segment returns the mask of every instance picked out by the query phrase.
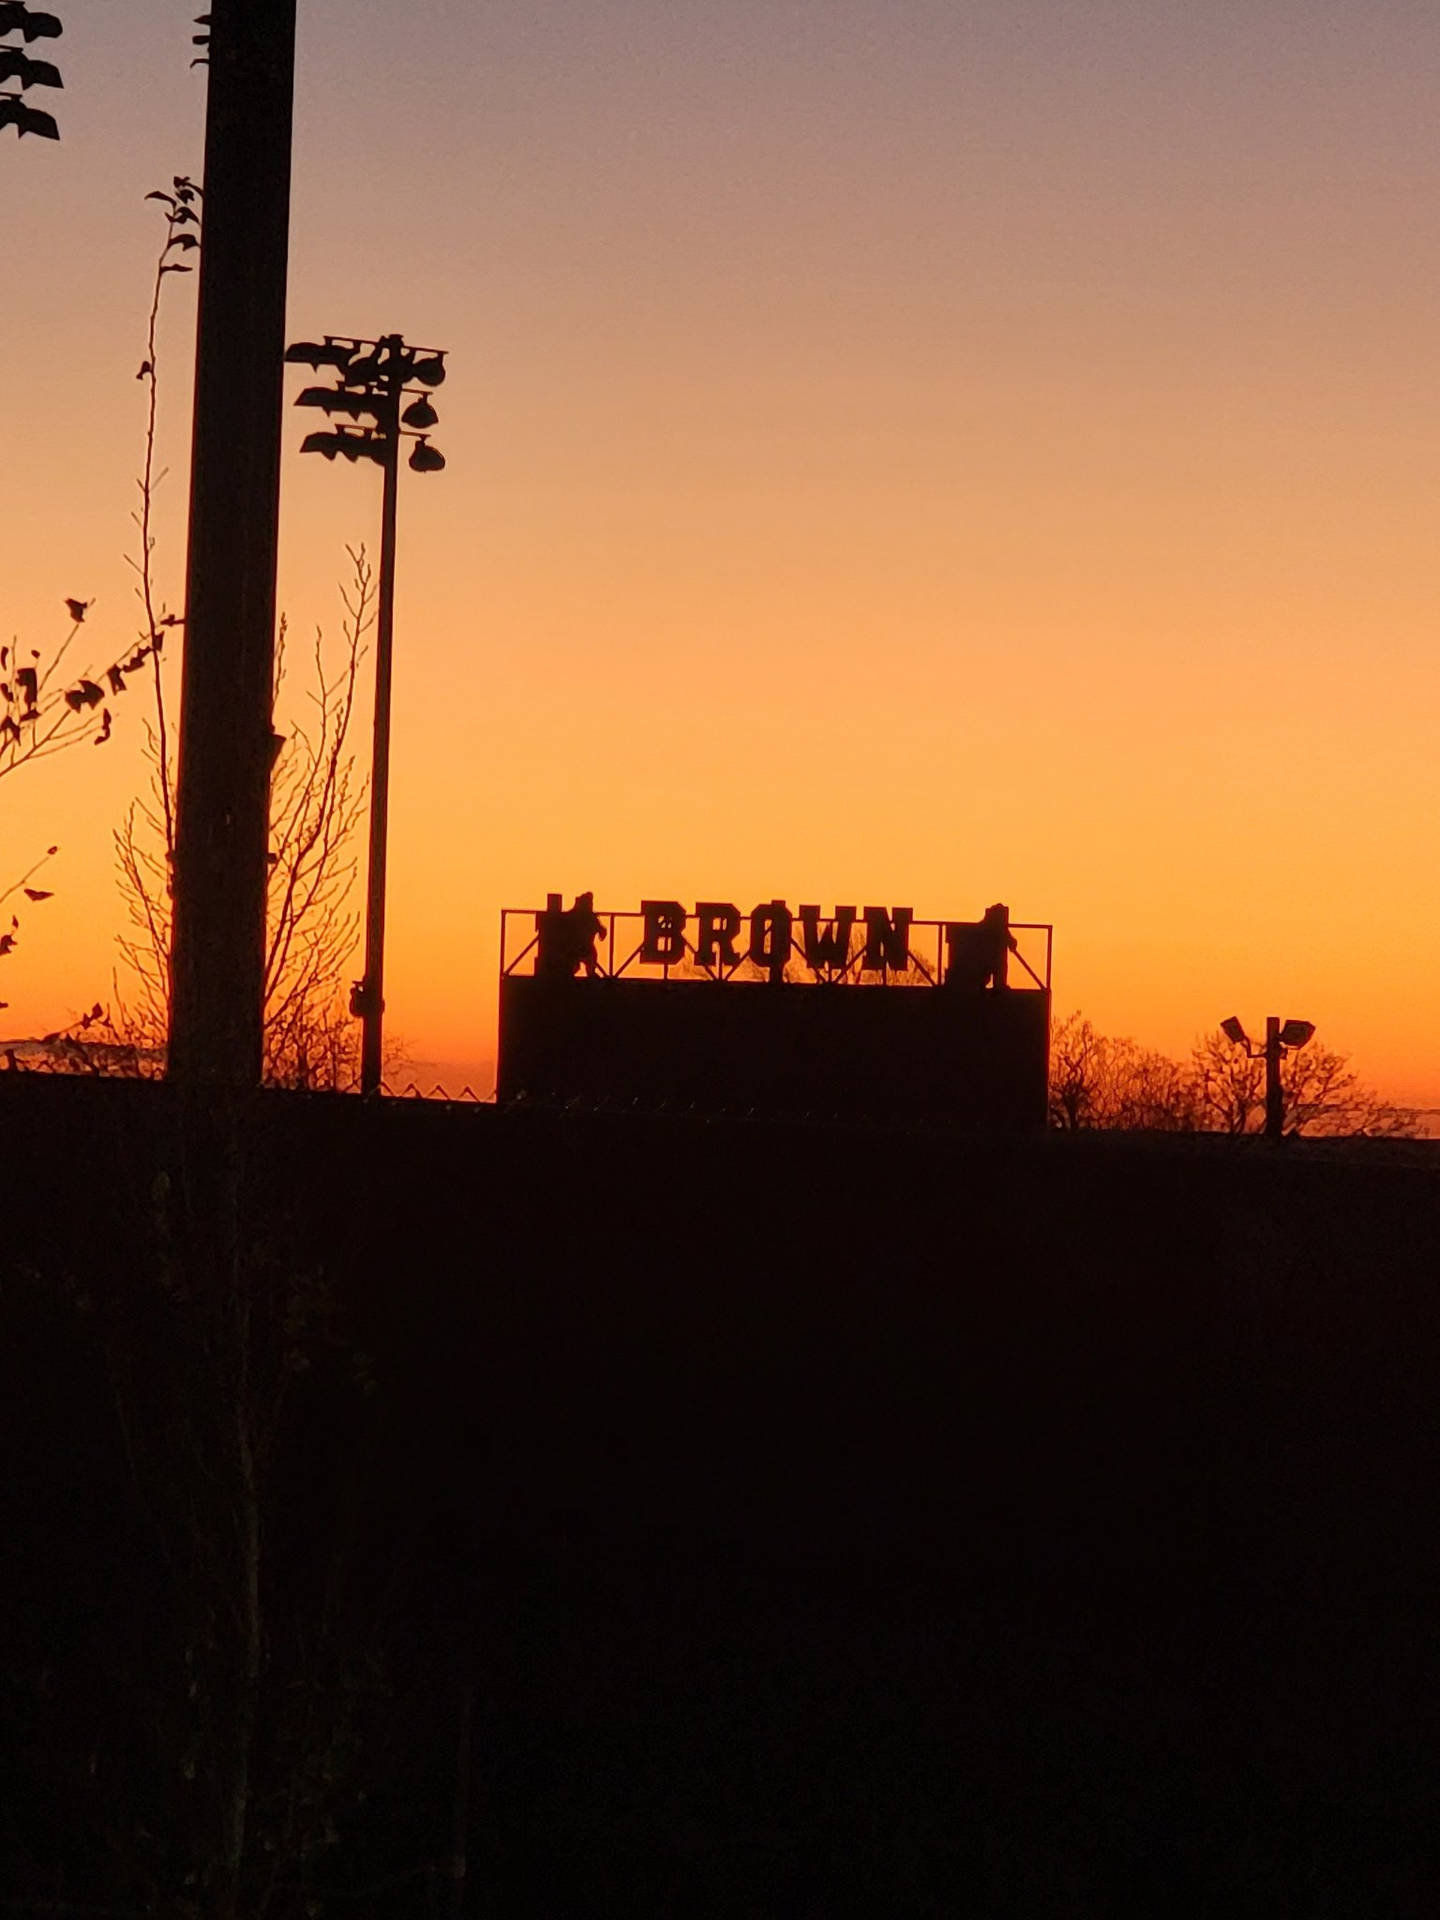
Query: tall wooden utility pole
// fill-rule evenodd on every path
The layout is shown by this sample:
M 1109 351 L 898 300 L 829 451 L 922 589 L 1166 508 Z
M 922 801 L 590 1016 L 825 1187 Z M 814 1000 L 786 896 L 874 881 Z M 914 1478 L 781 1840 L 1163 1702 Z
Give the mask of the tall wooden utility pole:
M 288 251 L 296 0 L 211 0 L 208 99 L 175 853 L 169 1073 L 184 1085 L 242 1090 L 260 1081 L 283 365 Z

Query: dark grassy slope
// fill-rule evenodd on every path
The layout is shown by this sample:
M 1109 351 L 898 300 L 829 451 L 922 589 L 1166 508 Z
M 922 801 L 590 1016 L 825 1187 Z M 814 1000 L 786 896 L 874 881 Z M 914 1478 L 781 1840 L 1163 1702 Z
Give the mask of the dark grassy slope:
M 1430 1150 L 1114 1140 L 985 1143 L 928 1136 L 275 1099 L 256 1121 L 255 1234 L 286 1261 L 327 1264 L 380 1384 L 361 1415 L 321 1382 L 298 1400 L 274 1552 L 303 1579 L 307 1533 L 347 1475 L 364 1477 L 367 1553 L 412 1562 L 395 1646 L 401 1763 L 354 1844 L 345 1885 L 438 1849 L 444 1830 L 446 1728 L 459 1637 L 473 1644 L 478 1679 L 473 1869 L 498 1914 L 1074 1912 L 1140 1904 L 1164 1911 L 1427 1912 L 1434 1910 L 1435 1552 L 1430 1515 L 1440 1475 L 1440 1180 Z M 1 1087 L 11 1259 L 121 1290 L 148 1284 L 164 1100 L 154 1089 L 48 1083 Z M 63 1316 L 26 1284 L 5 1437 L 29 1485 L 67 1488 L 77 1526 L 29 1525 L 56 1549 L 32 1583 L 25 1647 L 43 1650 L 46 1586 L 93 1587 L 97 1561 L 138 1551 L 104 1418 L 63 1404 L 88 1392 Z M 94 1658 L 93 1622 L 74 1629 L 74 1659 Z

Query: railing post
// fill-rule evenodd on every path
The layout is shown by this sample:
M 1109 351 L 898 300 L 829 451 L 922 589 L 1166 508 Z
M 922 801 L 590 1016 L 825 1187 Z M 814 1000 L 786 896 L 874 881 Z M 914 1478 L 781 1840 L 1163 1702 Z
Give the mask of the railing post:
M 1280 1071 L 1282 1051 L 1280 1036 L 1281 1021 L 1278 1016 L 1269 1016 L 1266 1023 L 1265 1058 L 1265 1132 L 1268 1139 L 1277 1140 L 1283 1137 L 1284 1117 L 1283 1090 Z

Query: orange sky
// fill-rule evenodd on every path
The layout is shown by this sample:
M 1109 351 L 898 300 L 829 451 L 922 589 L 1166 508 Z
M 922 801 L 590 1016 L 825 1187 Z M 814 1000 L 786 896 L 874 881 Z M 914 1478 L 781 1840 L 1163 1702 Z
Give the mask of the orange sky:
M 1017 917 L 1056 922 L 1056 1006 L 1173 1051 L 1225 1014 L 1306 1016 L 1387 1093 L 1440 1105 L 1440 1029 L 1430 985 L 1440 941 L 1430 882 L 1436 801 L 1435 339 L 1440 336 L 1439 167 L 1432 98 L 1440 19 L 1420 4 L 940 4 L 940 0 L 547 5 L 301 1 L 291 332 L 398 330 L 452 354 L 437 436 L 450 470 L 403 486 L 392 815 L 389 1023 L 416 1059 L 476 1069 L 492 1055 L 498 910 L 561 887 L 625 909 L 641 897 L 878 901 L 962 916 L 1004 897 Z M 144 191 L 200 164 L 202 80 L 186 71 L 190 9 L 157 0 L 104 9 L 70 0 L 60 147 L 5 136 L 7 408 L 2 626 L 43 648 L 64 635 L 63 594 L 96 595 L 97 649 L 134 630 L 123 557 L 143 413 L 137 369 L 157 216 Z M 0 986 L 10 1033 L 44 1030 L 108 992 L 118 909 L 108 837 L 140 779 L 138 693 L 111 743 L 0 783 L 8 874 L 56 839 L 55 900 L 29 912 Z M 288 419 L 280 596 L 298 634 L 336 625 L 345 542 L 376 537 L 378 475 L 299 458 L 304 416 Z M 167 323 L 161 581 L 180 599 L 192 287 L 176 284 Z

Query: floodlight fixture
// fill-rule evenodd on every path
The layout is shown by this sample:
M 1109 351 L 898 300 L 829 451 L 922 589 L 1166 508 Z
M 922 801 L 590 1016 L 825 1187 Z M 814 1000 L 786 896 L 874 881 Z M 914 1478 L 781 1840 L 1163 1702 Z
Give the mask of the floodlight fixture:
M 32 85 L 63 89 L 63 79 L 52 62 L 31 59 L 20 47 L 0 47 L 0 82 L 17 81 L 20 92 L 0 95 L 0 129 L 13 125 L 20 140 L 29 135 L 59 141 L 59 126 L 52 115 L 31 105 L 22 97 Z M 18 32 L 27 46 L 36 39 L 59 38 L 64 29 L 55 15 L 33 11 L 21 0 L 0 0 L 0 37 Z
M 427 432 L 438 424 L 438 416 L 428 396 L 423 394 L 407 407 L 401 416 L 402 424 L 423 432 Z
M 63 25 L 55 15 L 32 11 L 24 0 L 0 0 L 0 35 L 19 31 L 27 44 L 38 38 L 59 38 L 63 32 Z
M 349 367 L 355 351 L 354 346 L 327 337 L 324 343 L 302 342 L 293 344 L 286 350 L 284 358 L 287 363 L 307 365 L 317 370 L 324 366 L 342 371 Z
M 362 458 L 370 458 L 383 465 L 388 457 L 388 442 L 376 432 L 341 430 L 333 432 L 318 431 L 307 436 L 301 447 L 301 452 L 317 452 L 332 462 L 337 455 L 344 457 L 352 463 Z
M 1243 1047 L 1248 1058 L 1265 1060 L 1265 1134 L 1272 1140 L 1282 1139 L 1284 1131 L 1285 1097 L 1280 1064 L 1285 1053 L 1301 1048 L 1309 1042 L 1315 1031 L 1315 1023 L 1297 1019 L 1282 1020 L 1274 1015 L 1267 1017 L 1264 1044 L 1252 1043 L 1237 1016 L 1231 1016 L 1221 1022 L 1221 1031 L 1233 1044 Z
M 55 140 L 60 138 L 58 125 L 53 116 L 41 110 L 30 107 L 19 95 L 0 95 L 0 128 L 14 126 L 20 139 L 28 134 Z
M 57 68 L 48 61 L 31 59 L 19 47 L 0 47 L 0 82 L 19 80 L 22 92 L 33 86 L 43 86 L 63 90 L 63 80 Z
M 352 462 L 370 458 L 383 468 L 382 526 L 376 631 L 376 663 L 365 938 L 365 974 L 352 993 L 351 1009 L 362 1020 L 361 1093 L 377 1092 L 381 1075 L 390 713 L 399 454 L 403 440 L 413 441 L 408 466 L 421 474 L 445 469 L 445 456 L 430 444 L 429 435 L 439 419 L 426 390 L 440 386 L 445 377 L 444 352 L 410 347 L 398 333 L 375 340 L 327 335 L 322 342 L 298 341 L 285 351 L 286 362 L 336 372 L 335 387 L 306 387 L 295 404 L 356 422 L 354 426 L 309 433 L 300 451 Z
M 353 394 L 337 388 L 312 387 L 303 390 L 293 403 L 298 406 L 319 408 L 329 415 L 342 414 L 353 420 L 370 419 L 379 420 L 384 401 L 376 397 L 363 394 Z

